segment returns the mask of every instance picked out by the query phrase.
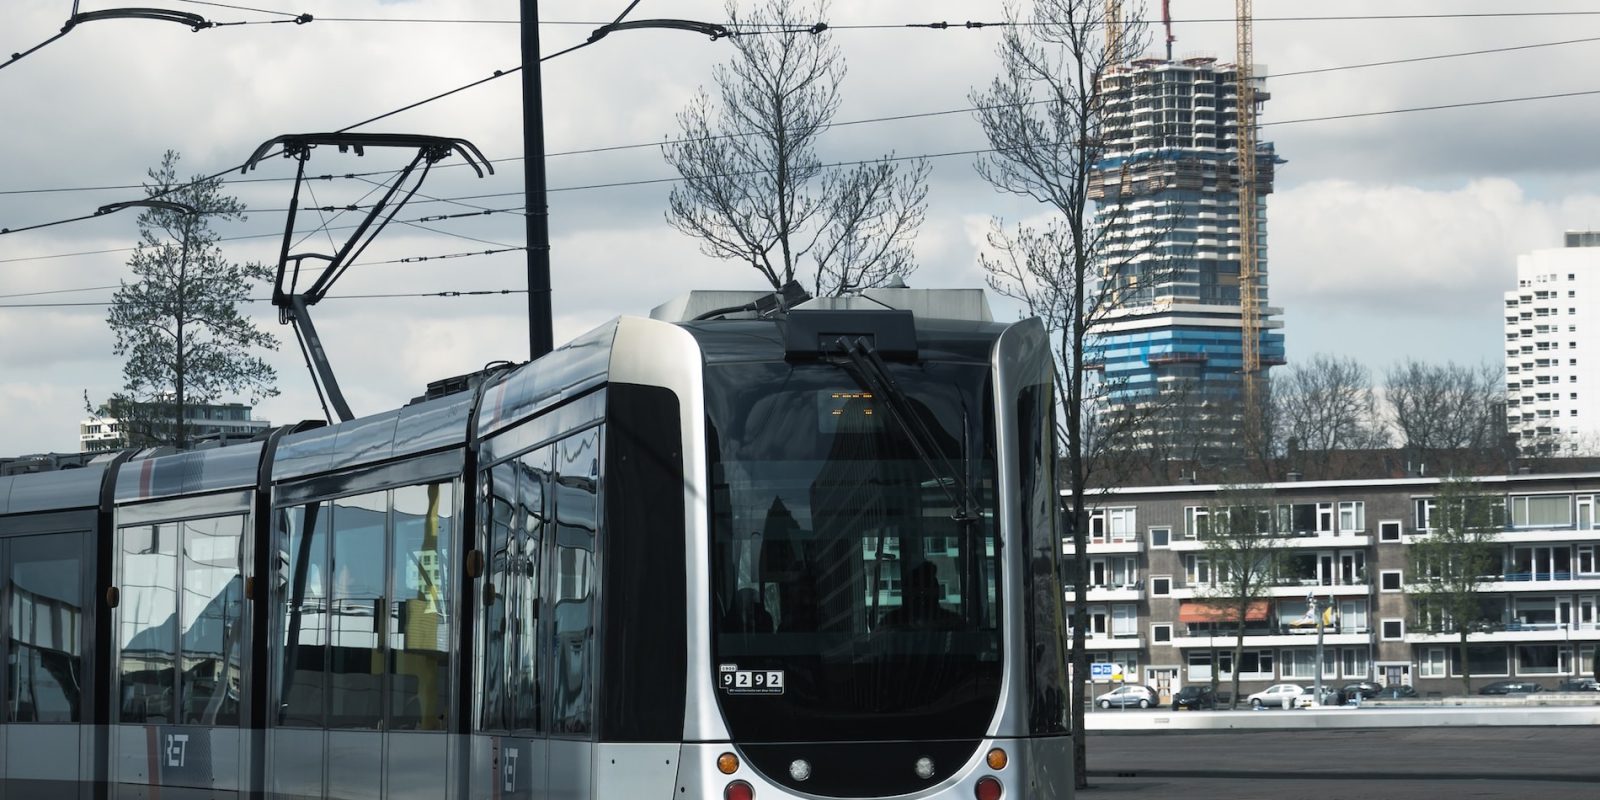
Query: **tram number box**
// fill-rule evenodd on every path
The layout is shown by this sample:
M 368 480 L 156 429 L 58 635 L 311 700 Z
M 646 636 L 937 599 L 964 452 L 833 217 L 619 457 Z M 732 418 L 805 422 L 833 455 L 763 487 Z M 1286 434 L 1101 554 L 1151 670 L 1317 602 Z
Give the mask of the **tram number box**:
M 720 685 L 726 693 L 738 695 L 779 695 L 784 693 L 784 670 L 756 670 L 738 669 L 736 665 L 725 665 L 720 666 Z

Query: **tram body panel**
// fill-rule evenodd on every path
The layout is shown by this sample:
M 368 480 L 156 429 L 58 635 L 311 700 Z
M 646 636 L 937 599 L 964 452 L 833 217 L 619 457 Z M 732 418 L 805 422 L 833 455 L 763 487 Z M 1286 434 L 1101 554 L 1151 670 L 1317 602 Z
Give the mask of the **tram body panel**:
M 618 345 L 611 363 L 611 381 L 666 388 L 677 397 L 680 421 L 685 545 L 684 560 L 687 657 L 682 740 L 726 740 L 729 734 L 716 699 L 715 673 L 711 653 L 712 625 L 710 614 L 711 581 L 707 568 L 711 560 L 707 476 L 705 391 L 702 350 L 697 340 L 682 327 L 654 320 L 626 317 L 618 328 Z
M 677 797 L 675 782 L 678 774 L 681 745 L 677 743 L 625 743 L 604 742 L 593 745 L 593 798 L 664 798 Z

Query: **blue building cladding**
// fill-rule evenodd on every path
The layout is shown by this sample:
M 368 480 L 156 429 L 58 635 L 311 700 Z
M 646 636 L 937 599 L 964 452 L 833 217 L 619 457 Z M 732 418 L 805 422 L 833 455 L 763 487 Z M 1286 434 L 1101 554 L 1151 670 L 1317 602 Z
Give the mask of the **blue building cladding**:
M 1161 377 L 1181 377 L 1199 381 L 1203 392 L 1236 396 L 1241 392 L 1242 346 L 1240 329 L 1177 325 L 1148 330 L 1101 335 L 1088 347 L 1087 360 L 1101 367 L 1108 390 L 1106 400 L 1114 404 L 1131 403 L 1152 396 L 1159 390 Z M 1260 358 L 1264 364 L 1282 364 L 1285 358 L 1284 336 L 1277 331 L 1262 331 L 1259 342 Z

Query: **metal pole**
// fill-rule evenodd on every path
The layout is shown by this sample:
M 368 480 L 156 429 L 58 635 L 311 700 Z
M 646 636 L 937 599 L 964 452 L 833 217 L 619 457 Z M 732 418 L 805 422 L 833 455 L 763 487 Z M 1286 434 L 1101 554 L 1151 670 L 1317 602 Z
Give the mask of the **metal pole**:
M 1314 692 L 1314 702 L 1320 705 L 1323 697 L 1323 680 L 1324 668 L 1323 664 L 1324 652 L 1324 630 L 1322 610 L 1313 595 L 1308 597 L 1316 614 L 1317 632 L 1316 666 Z
M 553 329 L 551 311 L 550 251 L 542 111 L 542 83 L 540 59 L 537 0 L 521 0 L 521 30 L 524 142 L 524 160 L 526 211 L 527 269 L 530 358 L 535 359 L 553 350 Z

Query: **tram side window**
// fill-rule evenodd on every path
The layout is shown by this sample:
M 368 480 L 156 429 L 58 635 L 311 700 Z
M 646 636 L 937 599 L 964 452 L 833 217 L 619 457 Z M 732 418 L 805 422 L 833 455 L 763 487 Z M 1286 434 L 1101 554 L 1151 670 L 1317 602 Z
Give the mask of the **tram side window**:
M 181 616 L 180 646 L 182 655 L 179 695 L 182 699 L 182 722 L 189 724 L 238 725 L 240 696 L 242 690 L 240 640 L 248 625 L 242 624 L 242 555 L 243 515 L 187 521 L 176 526 L 182 533 Z
M 83 648 L 82 551 L 83 533 L 64 533 L 15 538 L 10 542 L 6 631 L 7 680 L 5 722 L 82 722 L 81 694 L 84 671 Z
M 285 508 L 278 511 L 275 518 L 278 558 L 276 631 L 274 656 L 278 667 L 277 725 L 320 728 L 324 723 L 328 631 L 327 578 L 327 533 L 330 522 L 328 504 L 314 503 L 306 506 Z
M 481 622 L 480 729 L 532 733 L 543 732 L 539 626 L 544 545 L 547 515 L 546 490 L 554 449 L 548 445 L 490 469 L 487 484 L 491 487 L 483 517 L 488 523 L 488 584 L 493 587 L 492 603 L 486 607 Z
M 433 484 L 395 489 L 393 500 L 393 527 L 390 580 L 392 587 L 389 642 L 389 728 L 401 730 L 444 730 L 447 725 L 450 677 L 451 627 L 448 602 L 451 594 L 449 555 L 453 529 L 453 501 L 451 484 Z
M 382 685 L 384 670 L 381 647 L 387 622 L 385 595 L 385 542 L 389 497 L 385 491 L 333 500 L 330 572 L 331 576 L 327 725 L 332 728 L 355 729 L 378 729 L 383 719 Z
M 554 489 L 556 518 L 555 549 L 551 588 L 555 626 L 550 676 L 553 733 L 587 734 L 591 727 L 593 699 L 593 608 L 595 567 L 594 558 L 597 530 L 600 436 L 598 427 L 571 436 L 559 443 Z
M 177 682 L 174 669 L 177 649 L 177 558 L 179 525 L 169 524 L 126 527 L 120 530 L 119 619 L 118 630 L 119 720 L 126 723 L 175 723 Z
M 485 552 L 487 564 L 479 641 L 482 667 L 478 677 L 479 718 L 478 727 L 484 730 L 506 731 L 511 727 L 510 708 L 511 697 L 510 684 L 515 642 L 508 629 L 507 603 L 508 581 L 512 568 L 509 542 L 514 523 L 517 487 L 513 479 L 515 466 L 513 462 L 495 466 L 488 471 L 483 482 L 488 492 L 480 517 L 486 524 Z
M 523 456 L 514 464 L 518 494 L 516 524 L 508 584 L 512 589 L 513 600 L 508 606 L 508 628 L 513 634 L 515 658 L 512 666 L 511 695 L 512 728 L 524 732 L 540 732 L 544 730 L 542 696 L 540 681 L 539 623 L 548 507 L 545 495 L 555 448 L 545 447 Z

